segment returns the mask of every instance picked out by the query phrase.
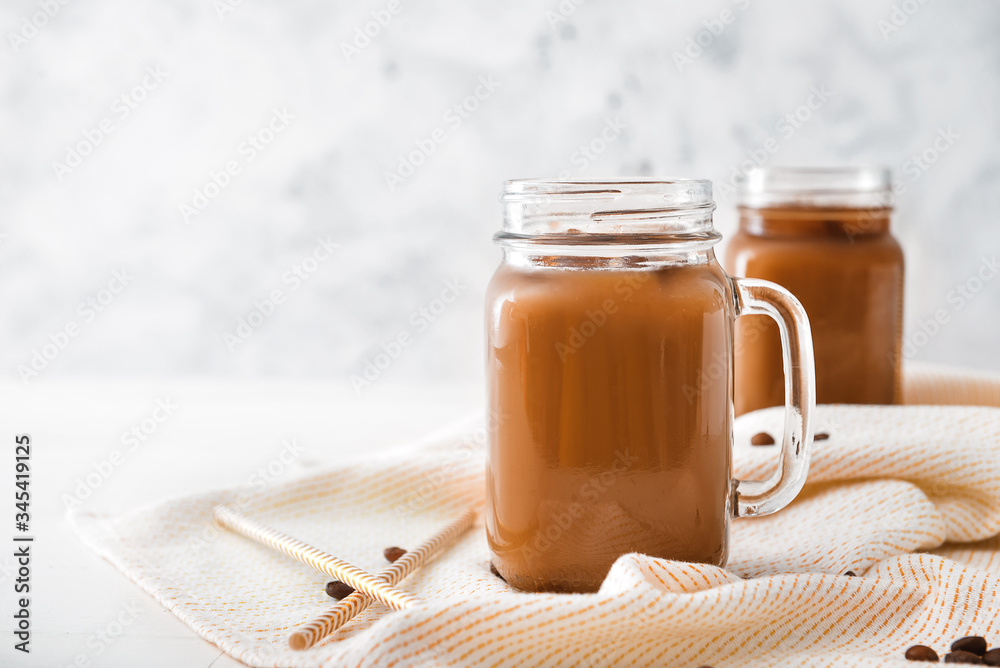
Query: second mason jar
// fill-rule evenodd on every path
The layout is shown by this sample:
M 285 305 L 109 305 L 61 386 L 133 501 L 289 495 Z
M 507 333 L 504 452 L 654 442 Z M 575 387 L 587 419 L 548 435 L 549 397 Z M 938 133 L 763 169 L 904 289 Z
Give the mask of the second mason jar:
M 749 174 L 740 192 L 739 231 L 728 246 L 726 267 L 733 275 L 766 279 L 784 286 L 800 300 L 809 316 L 814 344 L 818 403 L 892 404 L 901 401 L 901 358 L 904 265 L 902 249 L 890 233 L 892 183 L 889 169 L 864 167 L 811 169 L 783 167 L 758 169 Z M 779 332 L 770 320 L 757 316 L 741 320 L 737 327 L 735 363 L 735 406 L 737 414 L 784 403 L 784 387 Z

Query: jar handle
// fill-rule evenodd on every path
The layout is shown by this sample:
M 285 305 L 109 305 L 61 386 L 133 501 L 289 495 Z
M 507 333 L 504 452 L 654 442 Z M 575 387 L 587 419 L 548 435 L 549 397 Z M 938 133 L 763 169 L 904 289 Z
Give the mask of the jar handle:
M 768 281 L 746 278 L 732 278 L 736 307 L 736 315 L 761 314 L 770 316 L 777 324 L 781 340 L 785 387 L 785 416 L 779 468 L 767 481 L 735 481 L 736 491 L 735 512 L 737 516 L 761 516 L 773 513 L 788 505 L 797 495 L 806 481 L 813 438 L 811 416 L 815 406 L 815 373 L 811 329 L 806 313 L 800 302 L 787 289 Z

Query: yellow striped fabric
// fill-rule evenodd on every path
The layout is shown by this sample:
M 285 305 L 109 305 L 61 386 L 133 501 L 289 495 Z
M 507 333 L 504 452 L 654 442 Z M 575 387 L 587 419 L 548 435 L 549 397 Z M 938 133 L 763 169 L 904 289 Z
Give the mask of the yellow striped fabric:
M 815 429 L 830 436 L 815 445 L 809 483 L 795 503 L 774 516 L 733 521 L 731 559 L 726 569 L 663 560 L 633 553 L 619 558 L 596 595 L 518 594 L 489 572 L 488 550 L 482 525 L 463 535 L 453 547 L 394 586 L 423 602 L 400 612 L 376 603 L 311 649 L 295 652 L 287 646 L 291 632 L 332 608 L 324 589 L 326 575 L 213 524 L 212 508 L 238 500 L 241 489 L 187 497 L 111 518 L 79 513 L 71 518 L 83 539 L 196 631 L 234 657 L 254 666 L 703 666 L 902 666 L 904 649 L 919 641 L 943 654 L 951 640 L 975 633 L 1000 646 L 1000 401 L 1000 377 L 939 367 L 909 365 L 904 394 L 911 406 L 820 406 Z M 387 567 L 381 551 L 389 545 L 415 548 L 467 510 L 483 507 L 484 430 L 469 429 L 369 463 L 348 466 L 273 487 L 240 508 L 240 512 L 376 575 Z M 773 464 L 774 447 L 751 447 L 749 438 L 758 431 L 781 432 L 781 410 L 765 410 L 741 417 L 736 423 L 734 467 L 739 478 L 765 477 Z

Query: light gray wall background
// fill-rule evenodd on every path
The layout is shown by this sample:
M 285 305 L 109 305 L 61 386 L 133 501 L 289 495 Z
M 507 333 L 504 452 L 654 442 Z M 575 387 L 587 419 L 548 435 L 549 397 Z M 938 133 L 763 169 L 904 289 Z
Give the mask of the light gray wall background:
M 111 376 L 309 377 L 346 384 L 386 342 L 408 333 L 411 342 L 377 381 L 476 380 L 482 368 L 482 292 L 500 256 L 489 239 L 499 225 L 498 189 L 503 178 L 565 174 L 578 176 L 647 175 L 704 176 L 726 184 L 749 157 L 777 144 L 768 164 L 887 163 L 905 185 L 895 227 L 908 256 L 907 330 L 915 358 L 1000 369 L 1000 278 L 976 282 L 981 263 L 1000 249 L 1000 4 L 992 0 L 824 0 L 712 0 L 707 2 L 370 0 L 342 4 L 312 0 L 134 0 L 6 0 L 0 9 L 3 30 L 0 123 L 0 371 L 15 381 L 35 356 L 40 378 Z M 258 301 L 278 290 L 284 301 L 238 346 L 226 341 Z M 433 153 L 393 188 L 385 175 L 438 130 Z M 459 296 L 432 323 L 412 314 L 435 303 L 449 281 L 457 281 Z M 733 200 L 721 196 L 717 223 L 725 234 L 734 230 Z M 326 236 L 339 247 L 325 262 L 305 260 Z M 911 337 L 942 308 L 948 319 L 933 335 Z M 301 263 L 314 270 L 297 289 L 289 271 Z M 960 305 L 953 291 L 969 282 L 979 292 Z M 208 204 L 186 220 L 181 205 Z M 125 269 L 128 285 L 121 289 L 112 272 Z M 365 28 L 375 35 L 345 50 Z M 259 151 L 244 142 L 259 133 Z M 585 157 L 581 145 L 603 149 Z

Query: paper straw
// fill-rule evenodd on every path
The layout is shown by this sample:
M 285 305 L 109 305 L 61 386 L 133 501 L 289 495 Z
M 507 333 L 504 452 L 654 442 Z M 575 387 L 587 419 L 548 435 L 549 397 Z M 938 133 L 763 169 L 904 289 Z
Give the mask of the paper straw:
M 373 599 L 356 590 L 329 610 L 323 613 L 294 631 L 289 639 L 289 646 L 296 651 L 310 648 L 317 642 L 335 631 L 368 607 Z M 414 570 L 434 557 L 438 551 L 454 543 L 456 539 L 473 525 L 475 518 L 475 512 L 470 510 L 451 523 L 435 536 L 412 551 L 408 551 L 398 560 L 377 574 L 378 578 L 389 585 L 394 585 L 406 577 Z
M 421 602 L 412 596 L 391 586 L 384 581 L 354 566 L 254 520 L 244 516 L 230 507 L 219 506 L 214 509 L 214 517 L 218 523 L 245 536 L 291 557 L 345 583 L 394 609 L 403 610 Z

